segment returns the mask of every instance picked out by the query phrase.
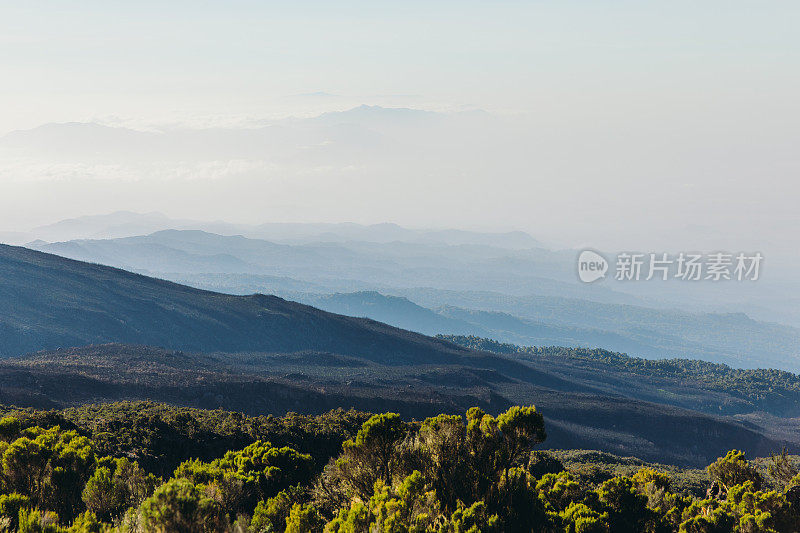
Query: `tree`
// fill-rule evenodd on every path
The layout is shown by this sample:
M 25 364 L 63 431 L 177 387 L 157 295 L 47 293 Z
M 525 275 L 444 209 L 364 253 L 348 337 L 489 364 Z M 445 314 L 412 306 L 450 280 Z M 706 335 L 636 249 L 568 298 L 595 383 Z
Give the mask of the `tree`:
M 770 456 L 768 467 L 768 472 L 782 488 L 787 487 L 798 474 L 798 470 L 791 461 L 788 455 L 787 449 L 784 447 L 780 454 Z
M 239 451 L 229 451 L 221 458 L 208 463 L 198 460 L 184 462 L 175 470 L 174 477 L 188 479 L 194 483 L 207 486 L 209 494 L 213 494 L 223 508 L 232 515 L 242 512 L 250 512 L 259 501 L 272 496 L 291 485 L 304 484 L 310 481 L 313 471 L 313 460 L 310 455 L 300 453 L 289 447 L 273 447 L 270 443 L 259 440 Z
M 540 497 L 546 504 L 549 510 L 553 510 L 557 512 L 563 511 L 573 503 L 580 500 L 582 492 L 579 485 L 569 472 L 565 471 L 557 474 L 545 474 L 536 484 L 535 489 Z
M 707 467 L 708 473 L 712 481 L 716 481 L 720 483 L 727 489 L 740 484 L 750 481 L 756 490 L 760 489 L 763 479 L 760 473 L 746 460 L 743 452 L 736 450 L 732 450 L 727 453 L 725 457 L 722 457 Z
M 440 415 L 425 420 L 420 427 L 416 444 L 416 454 L 419 464 L 414 466 L 420 467 L 425 478 L 430 481 L 446 511 L 452 514 L 458 507 L 459 501 L 474 501 L 475 471 L 471 464 L 470 457 L 466 444 L 466 428 L 462 416 Z
M 10 442 L 18 437 L 21 429 L 21 425 L 18 419 L 14 417 L 3 417 L 0 421 L 0 440 L 6 442 Z
M 694 503 L 687 512 L 688 518 L 681 523 L 679 527 L 679 533 L 729 533 L 733 531 L 737 522 L 736 518 L 714 500 L 706 500 Z
M 7 522 L 9 530 L 16 530 L 18 526 L 19 513 L 21 509 L 26 509 L 30 507 L 30 499 L 26 496 L 16 493 L 0 495 L 0 516 Z
M 609 513 L 611 530 L 615 533 L 638 533 L 649 530 L 657 520 L 657 515 L 647 507 L 647 497 L 636 491 L 632 480 L 627 477 L 621 476 L 605 481 L 596 491 L 597 497 L 602 506 L 603 510 Z
M 78 516 L 69 529 L 69 533 L 101 533 L 106 530 L 103 523 L 98 520 L 95 514 L 87 510 L 86 512 Z
M 379 480 L 390 486 L 395 465 L 395 449 L 401 439 L 406 435 L 407 426 L 396 413 L 386 413 L 373 416 L 364 423 L 355 438 L 344 442 L 342 454 L 335 461 L 328 464 L 314 488 L 315 500 L 320 502 L 324 508 L 332 509 L 340 506 L 354 497 L 358 497 L 364 502 L 368 501 L 373 493 L 375 482 Z
M 35 507 L 57 511 L 59 515 L 73 519 L 82 509 L 81 493 L 96 464 L 96 457 L 92 441 L 74 431 L 63 431 L 57 426 L 46 430 L 38 427 L 30 428 L 24 431 L 22 436 L 10 443 L 2 453 L 2 471 L 6 484 L 7 490 L 28 496 Z
M 287 518 L 285 533 L 313 533 L 321 530 L 324 524 L 316 508 L 311 505 L 294 504 Z
M 632 481 L 635 488 L 639 493 L 647 497 L 647 505 L 652 509 L 666 511 L 680 503 L 669 491 L 671 483 L 669 476 L 661 473 L 651 468 L 642 468 L 632 477 Z
M 491 512 L 499 511 L 500 507 L 510 508 L 510 499 L 512 492 L 506 491 L 506 500 L 500 502 L 498 492 L 501 477 L 505 486 L 510 487 L 509 473 L 511 468 L 521 463 L 524 458 L 528 458 L 533 446 L 544 441 L 546 437 L 543 418 L 534 406 L 523 407 L 515 406 L 495 418 L 478 408 L 471 408 L 467 413 L 466 441 L 471 463 L 470 467 L 474 470 L 476 479 L 475 498 L 484 498 Z
M 513 467 L 506 471 L 496 484 L 496 488 L 490 494 L 496 494 L 496 499 L 490 499 L 487 504 L 489 511 L 497 514 L 499 523 L 502 530 L 512 533 L 528 533 L 532 531 L 545 531 L 549 528 L 552 518 L 547 512 L 544 501 L 540 498 L 534 486 L 535 481 L 524 467 Z
M 273 497 L 259 502 L 254 511 L 251 523 L 251 528 L 254 532 L 267 531 L 283 531 L 286 526 L 286 520 L 294 504 L 300 502 L 302 495 L 302 490 L 298 487 L 294 487 L 286 490 L 282 491 Z
M 610 529 L 609 521 L 609 517 L 607 512 L 601 514 L 595 511 L 583 503 L 571 503 L 560 515 L 565 533 L 609 533 Z
M 35 509 L 22 509 L 19 514 L 18 527 L 18 533 L 66 533 L 65 529 L 60 527 L 58 523 L 58 516 L 54 513 L 48 511 L 42 512 Z
M 204 495 L 199 488 L 186 479 L 172 479 L 158 488 L 151 497 L 145 500 L 140 507 L 140 519 L 145 530 L 157 533 L 194 533 L 218 531 L 221 527 L 222 523 L 220 510 L 215 502 Z
M 499 530 L 498 519 L 497 515 L 488 515 L 485 502 L 479 501 L 466 508 L 463 503 L 459 502 L 459 506 L 453 513 L 447 523 L 440 528 L 441 533 L 470 533 L 474 532 L 489 533 Z
M 357 435 L 355 440 L 344 441 L 343 448 L 346 454 L 352 456 L 348 459 L 373 459 L 369 462 L 375 467 L 375 473 L 378 479 L 388 483 L 391 477 L 391 461 L 396 443 L 405 435 L 406 426 L 397 413 L 386 413 L 373 416 L 363 424 Z
M 99 465 L 87 482 L 82 493 L 82 499 L 88 510 L 94 513 L 103 520 L 108 520 L 120 516 L 128 507 L 138 507 L 146 497 L 152 493 L 156 485 L 156 478 L 152 474 L 148 474 L 141 469 L 138 464 L 125 458 L 116 459 L 104 458 L 98 461 Z
M 546 438 L 543 417 L 534 406 L 513 406 L 497 417 L 497 427 L 503 435 L 503 440 L 506 450 L 506 469 L 518 462 L 523 456 L 528 456 L 533 446 L 542 443 Z
M 97 514 L 106 519 L 108 519 L 119 510 L 124 510 L 126 507 L 124 497 L 113 479 L 113 474 L 110 468 L 103 466 L 97 468 L 92 476 L 87 482 L 82 494 L 82 498 L 85 503 L 88 510 Z
M 440 511 L 440 506 L 434 491 L 426 490 L 424 477 L 416 470 L 394 489 L 379 480 L 375 483 L 374 493 L 367 505 L 355 500 L 348 509 L 340 511 L 339 515 L 326 526 L 325 531 L 331 533 L 357 533 L 363 531 L 379 531 L 387 533 L 400 533 L 412 531 L 431 531 L 435 524 L 441 522 L 444 518 Z

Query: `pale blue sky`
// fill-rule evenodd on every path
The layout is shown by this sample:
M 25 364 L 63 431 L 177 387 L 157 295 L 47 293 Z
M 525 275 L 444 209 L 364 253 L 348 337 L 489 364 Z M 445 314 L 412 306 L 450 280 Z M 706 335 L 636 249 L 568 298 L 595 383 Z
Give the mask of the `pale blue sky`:
M 794 106 L 798 86 L 800 2 L 691 1 L 412 2 L 183 2 L 83 1 L 0 2 L 0 95 L 4 109 L 0 119 L 0 132 L 54 120 L 83 120 L 111 115 L 127 118 L 189 117 L 304 113 L 303 104 L 285 96 L 324 90 L 356 101 L 391 95 L 414 95 L 414 99 L 397 99 L 397 103 L 440 108 L 476 107 L 507 112 L 571 108 L 589 112 L 610 108 L 626 112 L 652 103 L 671 107 L 713 106 Z

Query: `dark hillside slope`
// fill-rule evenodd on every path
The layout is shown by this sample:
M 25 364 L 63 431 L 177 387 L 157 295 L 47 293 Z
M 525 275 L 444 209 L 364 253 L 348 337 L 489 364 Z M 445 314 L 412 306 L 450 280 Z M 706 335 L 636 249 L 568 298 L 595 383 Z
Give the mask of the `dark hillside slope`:
M 466 366 L 419 363 L 389 366 L 355 357 L 311 352 L 288 354 L 194 354 L 144 346 L 111 344 L 46 352 L 0 361 L 0 404 L 51 408 L 120 401 L 151 400 L 181 406 L 233 410 L 252 415 L 281 414 L 291 411 L 313 415 L 340 407 L 371 411 L 390 411 L 418 419 L 442 413 L 461 414 L 474 405 L 496 415 L 514 404 L 535 404 L 545 417 L 548 436 L 546 447 L 594 449 L 669 463 L 704 466 L 731 448 L 743 449 L 750 455 L 765 456 L 787 446 L 791 451 L 800 450 L 796 434 L 779 440 L 764 435 L 757 426 L 724 417 L 716 417 L 685 409 L 614 396 L 570 390 L 545 373 L 520 379 L 516 367 L 507 372 Z
M 19 247 L 0 245 L 0 356 L 14 356 L 38 350 L 112 342 L 144 344 L 189 351 L 260 352 L 291 352 L 311 350 L 357 356 L 386 363 L 445 362 L 474 353 L 448 343 L 368 320 L 332 314 L 307 306 L 266 295 L 234 296 L 200 290 L 108 267 L 76 261 Z

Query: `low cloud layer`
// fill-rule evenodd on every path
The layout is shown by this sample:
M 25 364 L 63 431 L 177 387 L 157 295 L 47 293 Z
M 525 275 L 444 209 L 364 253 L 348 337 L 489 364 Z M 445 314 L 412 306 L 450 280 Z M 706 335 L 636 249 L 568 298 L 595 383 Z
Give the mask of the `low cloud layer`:
M 412 109 L 361 106 L 345 112 L 333 112 L 310 118 L 269 121 L 257 127 L 219 128 L 169 127 L 146 131 L 88 123 L 49 124 L 30 130 L 12 132 L 1 138 L 0 226 L 9 231 L 79 215 L 119 210 L 160 211 L 175 217 L 228 220 L 254 223 L 270 221 L 348 221 L 371 223 L 390 221 L 410 226 L 521 229 L 558 245 L 650 249 L 730 248 L 792 251 L 798 216 L 792 199 L 797 185 L 791 178 L 799 169 L 787 138 L 774 133 L 752 138 L 721 123 L 694 124 L 684 133 L 659 124 L 652 127 L 624 118 L 561 129 L 556 117 L 500 116 L 484 112 L 436 113 Z

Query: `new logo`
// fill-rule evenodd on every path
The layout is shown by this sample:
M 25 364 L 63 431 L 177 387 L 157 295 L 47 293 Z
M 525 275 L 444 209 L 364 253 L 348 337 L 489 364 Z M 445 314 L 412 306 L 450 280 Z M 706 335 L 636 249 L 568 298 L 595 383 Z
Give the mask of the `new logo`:
M 602 278 L 604 278 L 609 266 L 607 260 L 601 255 L 591 250 L 584 250 L 579 254 L 578 261 L 578 274 L 581 281 L 586 283 L 590 283 Z

